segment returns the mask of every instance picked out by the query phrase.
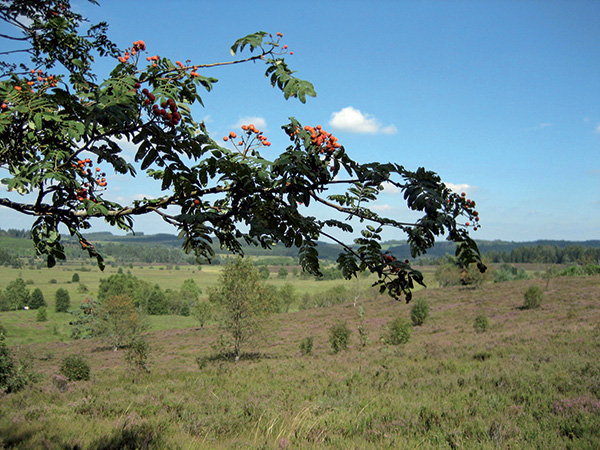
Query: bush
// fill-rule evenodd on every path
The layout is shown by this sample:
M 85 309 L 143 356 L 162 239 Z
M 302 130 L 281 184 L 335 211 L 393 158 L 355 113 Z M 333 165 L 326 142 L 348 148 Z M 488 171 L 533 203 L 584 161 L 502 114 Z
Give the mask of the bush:
M 72 277 L 72 280 L 70 280 L 74 283 L 76 283 L 80 282 L 80 277 L 78 273 L 74 273 Z
M 36 321 L 39 322 L 44 322 L 48 320 L 47 315 L 47 309 L 45 306 L 41 306 L 43 307 L 38 308 L 36 317 Z
M 136 336 L 129 344 L 125 357 L 136 379 L 141 374 L 150 372 L 147 366 L 150 354 L 150 347 L 147 341 L 142 336 Z
M 70 381 L 89 380 L 90 376 L 90 367 L 86 360 L 82 356 L 76 355 L 70 355 L 63 359 L 59 370 L 61 374 L 65 376 Z
M 412 330 L 412 326 L 405 318 L 399 317 L 390 322 L 387 327 L 387 331 L 383 339 L 386 344 L 396 345 L 408 343 L 410 339 Z
M 67 312 L 70 306 L 70 296 L 69 292 L 62 288 L 60 288 L 56 291 L 55 298 L 55 312 Z
M 329 341 L 331 346 L 334 353 L 337 353 L 343 350 L 347 350 L 350 335 L 350 331 L 345 323 L 339 323 L 329 328 Z
M 485 314 L 481 313 L 475 317 L 473 325 L 474 328 L 477 333 L 481 333 L 487 331 L 489 327 L 489 322 L 488 318 Z
M 35 380 L 36 376 L 31 371 L 29 365 L 23 361 L 17 362 L 8 348 L 5 342 L 5 338 L 3 333 L 0 333 L 0 392 L 4 391 L 8 393 L 15 392 L 21 389 L 31 382 Z
M 37 288 L 32 292 L 31 297 L 29 303 L 29 308 L 32 309 L 36 309 L 47 306 L 44 296 L 42 292 L 39 288 Z
M 414 303 L 410 311 L 410 315 L 413 326 L 419 326 L 423 324 L 428 316 L 430 311 L 429 303 L 424 299 L 417 299 Z
M 532 309 L 540 307 L 542 301 L 544 297 L 543 291 L 540 287 L 536 286 L 532 286 L 527 289 L 524 295 L 524 299 L 523 309 Z
M 299 346 L 301 354 L 303 355 L 307 355 L 312 353 L 313 345 L 313 337 L 306 337 L 300 342 L 300 346 Z

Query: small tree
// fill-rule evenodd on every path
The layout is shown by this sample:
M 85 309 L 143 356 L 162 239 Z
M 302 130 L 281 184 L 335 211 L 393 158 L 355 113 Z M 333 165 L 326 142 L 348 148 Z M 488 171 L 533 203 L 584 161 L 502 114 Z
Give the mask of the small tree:
M 55 294 L 55 312 L 67 312 L 70 306 L 70 295 L 68 291 L 60 287 Z
M 146 312 L 151 315 L 163 315 L 169 313 L 169 303 L 164 291 L 160 287 L 158 284 L 155 284 L 149 294 L 147 301 L 147 307 Z
M 78 272 L 74 273 L 72 277 L 72 281 L 73 283 L 77 283 L 80 282 L 80 277 L 78 273 L 76 273 Z
M 191 313 L 194 318 L 198 320 L 201 328 L 212 318 L 213 310 L 211 303 L 204 301 L 197 301 L 191 310 Z
M 4 303 L 11 309 L 17 310 L 18 309 L 23 309 L 23 307 L 28 306 L 30 299 L 30 292 L 26 285 L 25 281 L 19 277 L 9 283 L 5 290 L 4 295 Z
M 421 326 L 425 321 L 429 314 L 430 310 L 429 304 L 426 299 L 418 298 L 413 304 L 411 308 L 410 313 L 411 320 L 414 326 Z
M 221 274 L 218 287 L 209 290 L 209 301 L 219 307 L 219 321 L 225 332 L 231 336 L 233 348 L 232 352 L 234 357 L 238 358 L 241 354 L 243 346 L 259 333 L 262 321 L 266 315 L 276 311 L 277 303 L 269 291 L 264 286 L 257 271 L 249 260 L 238 257 L 227 263 Z
M 281 309 L 284 312 L 289 312 L 290 306 L 295 303 L 297 298 L 297 294 L 294 286 L 290 283 L 286 282 L 279 290 L 279 293 L 278 293 L 280 301 Z
M 32 292 L 31 297 L 29 304 L 30 309 L 36 309 L 47 306 L 44 296 L 42 292 L 39 288 L 37 288 Z
M 184 280 L 180 289 L 180 290 L 184 300 L 189 303 L 192 303 L 197 301 L 202 291 L 195 281 L 192 278 Z
M 114 295 L 103 300 L 98 309 L 95 322 L 96 328 L 96 335 L 101 336 L 105 336 L 114 350 L 121 348 L 127 345 L 135 338 L 146 328 L 146 324 L 140 312 L 135 306 L 131 297 L 123 295 Z
M 283 279 L 287 278 L 288 274 L 289 274 L 288 270 L 284 267 L 280 267 L 278 271 L 278 278 Z
M 47 310 L 46 306 L 42 306 L 37 310 L 36 321 L 39 322 L 44 322 L 48 320 L 47 317 Z

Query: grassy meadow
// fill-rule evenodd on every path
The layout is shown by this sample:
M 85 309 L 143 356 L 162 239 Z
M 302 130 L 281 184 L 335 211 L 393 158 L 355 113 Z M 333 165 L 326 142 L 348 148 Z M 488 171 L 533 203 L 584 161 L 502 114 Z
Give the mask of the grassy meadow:
M 409 317 L 410 305 L 395 302 L 368 289 L 369 279 L 360 279 L 358 304 L 364 308 L 363 324 L 369 343 L 360 345 L 358 309 L 351 303 L 274 315 L 265 324 L 261 338 L 245 349 L 252 353 L 237 362 L 216 359 L 213 346 L 220 331 L 215 323 L 199 328 L 192 318 L 176 316 L 153 317 L 152 329 L 145 335 L 151 346 L 150 372 L 135 377 L 124 360 L 125 350 L 111 351 L 102 340 L 70 341 L 68 315 L 53 313 L 53 292 L 59 287 L 69 288 L 73 305 L 82 300 L 76 283 L 68 283 L 77 268 L 65 266 L 50 270 L 9 269 L 1 271 L 0 287 L 19 275 L 34 282 L 29 288 L 41 287 L 50 306 L 48 323 L 35 323 L 35 311 L 2 312 L 0 318 L 7 331 L 7 341 L 15 354 L 30 361 L 40 380 L 19 392 L 0 396 L 0 448 L 18 449 L 382 449 L 600 449 L 600 277 L 563 277 L 546 281 L 530 280 L 485 285 L 479 288 L 434 288 L 435 284 L 414 294 L 429 301 L 431 314 L 422 326 L 413 327 L 410 342 L 392 347 L 380 341 L 387 324 L 397 316 Z M 202 289 L 216 282 L 219 268 L 183 266 L 178 269 L 135 267 L 122 269 L 166 287 L 178 288 L 185 278 L 194 278 Z M 83 355 L 91 364 L 91 380 L 60 384 L 57 376 L 62 358 L 71 354 Z M 334 355 L 328 342 L 328 328 L 342 321 L 351 329 L 349 349 Z M 545 297 L 539 309 L 522 310 L 524 291 L 533 284 L 542 287 Z M 290 275 L 287 280 L 299 291 L 326 289 L 342 282 L 301 280 Z M 110 267 L 103 273 L 77 271 L 93 296 L 98 279 L 118 270 Z M 482 314 L 489 318 L 489 330 L 477 334 L 473 325 L 476 316 Z M 301 355 L 298 346 L 306 336 L 315 339 L 312 354 Z M 270 282 L 279 286 L 286 281 L 277 279 L 274 267 Z

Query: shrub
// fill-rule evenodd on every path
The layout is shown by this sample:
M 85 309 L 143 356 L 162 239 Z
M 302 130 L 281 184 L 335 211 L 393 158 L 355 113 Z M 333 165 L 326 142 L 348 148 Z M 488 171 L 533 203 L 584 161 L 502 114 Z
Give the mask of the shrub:
M 343 350 L 347 350 L 350 335 L 350 331 L 345 323 L 339 323 L 329 328 L 329 341 L 332 349 L 335 354 Z
M 543 291 L 540 287 L 536 286 L 532 286 L 527 289 L 524 295 L 524 300 L 523 309 L 532 309 L 540 307 L 542 301 L 544 297 Z
M 70 381 L 89 380 L 90 376 L 90 367 L 86 360 L 82 356 L 76 355 L 70 355 L 63 359 L 59 370 L 61 374 L 65 376 Z
M 77 272 L 73 274 L 72 278 L 72 282 L 74 283 L 78 283 L 80 281 L 80 277 L 78 273 Z
M 37 288 L 32 292 L 29 304 L 30 309 L 36 309 L 47 306 L 44 296 L 42 292 L 39 288 Z
M 5 338 L 3 333 L 0 333 L 0 392 L 4 391 L 8 393 L 17 391 L 21 389 L 31 382 L 35 380 L 36 376 L 30 369 L 29 365 L 24 361 L 15 361 L 12 353 L 5 343 Z
M 48 320 L 47 315 L 47 309 L 44 305 L 37 310 L 36 321 L 39 322 L 44 322 Z
M 473 325 L 474 328 L 477 333 L 481 333 L 487 331 L 489 327 L 489 322 L 488 318 L 485 314 L 481 313 L 475 317 Z
M 55 298 L 55 312 L 67 312 L 70 306 L 70 297 L 69 292 L 62 288 L 60 288 L 56 291 Z
M 312 337 L 307 337 L 301 340 L 299 348 L 302 355 L 307 355 L 312 353 L 313 345 L 313 337 L 311 336 Z
M 150 371 L 147 366 L 150 353 L 150 347 L 147 341 L 142 336 L 138 336 L 131 340 L 126 353 L 125 358 L 134 374 L 136 378 L 142 373 L 146 373 Z
M 383 340 L 387 344 L 396 345 L 403 344 L 409 342 L 411 335 L 412 330 L 412 326 L 405 318 L 399 317 L 390 322 L 387 327 L 386 333 Z
M 57 280 L 53 278 L 54 279 L 51 279 L 49 280 L 50 284 L 57 284 Z
M 423 324 L 428 316 L 430 311 L 429 303 L 424 299 L 417 299 L 412 306 L 410 312 L 411 321 L 414 326 L 419 326 Z
M 207 301 L 200 301 L 195 303 L 191 311 L 192 316 L 200 323 L 201 328 L 212 318 L 213 314 L 213 308 L 211 304 Z

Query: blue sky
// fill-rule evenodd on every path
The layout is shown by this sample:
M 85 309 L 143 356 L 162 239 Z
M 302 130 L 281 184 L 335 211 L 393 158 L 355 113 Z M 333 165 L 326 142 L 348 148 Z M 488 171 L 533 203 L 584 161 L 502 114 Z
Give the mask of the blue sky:
M 247 117 L 262 125 L 273 145 L 265 156 L 273 156 L 289 142 L 279 127 L 292 115 L 307 125 L 321 124 L 336 135 L 352 157 L 363 162 L 371 160 L 399 162 L 411 170 L 423 166 L 440 174 L 443 180 L 477 201 L 483 227 L 473 234 L 476 239 L 521 241 L 543 239 L 587 240 L 600 238 L 600 2 L 571 0 L 557 1 L 263 1 L 101 1 L 100 8 L 79 0 L 73 2 L 78 10 L 93 21 L 107 20 L 112 39 L 124 48 L 139 39 L 145 40 L 149 53 L 202 63 L 230 60 L 229 46 L 239 37 L 256 31 L 281 32 L 293 55 L 285 58 L 300 78 L 311 80 L 319 94 L 304 105 L 294 100 L 285 101 L 280 92 L 270 87 L 260 64 L 214 69 L 201 73 L 219 78 L 214 91 L 204 96 L 205 108 L 196 108 L 197 117 L 204 118 L 213 137 L 221 137 Z M 161 195 L 145 182 L 118 183 L 116 177 L 110 187 L 125 203 L 140 195 Z M 401 196 L 389 191 L 373 207 L 397 219 L 408 218 Z M 175 231 L 155 218 L 136 221 L 136 229 L 147 233 Z M 2 209 L 2 228 L 28 226 L 22 218 Z M 399 235 L 387 234 L 386 239 L 402 239 Z

